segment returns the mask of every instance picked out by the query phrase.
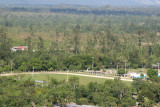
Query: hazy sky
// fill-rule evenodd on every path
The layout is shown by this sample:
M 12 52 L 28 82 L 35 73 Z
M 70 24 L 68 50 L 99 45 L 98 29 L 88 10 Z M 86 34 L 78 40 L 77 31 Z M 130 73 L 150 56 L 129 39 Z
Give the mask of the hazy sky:
M 0 0 L 0 4 L 35 4 L 40 5 L 38 4 L 44 5 L 42 4 L 47 5 L 51 5 L 66 4 L 84 5 L 91 5 L 96 6 L 107 5 L 120 6 L 127 5 L 125 6 L 129 5 L 128 6 L 134 5 L 132 6 L 141 5 L 160 5 L 160 0 Z

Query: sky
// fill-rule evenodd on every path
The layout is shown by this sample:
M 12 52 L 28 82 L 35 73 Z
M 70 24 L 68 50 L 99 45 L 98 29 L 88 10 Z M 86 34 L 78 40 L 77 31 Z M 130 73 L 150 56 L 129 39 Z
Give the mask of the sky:
M 150 6 L 160 6 L 160 0 L 0 0 L 0 4 L 21 4 L 26 5 L 24 4 L 39 5 L 56 5 L 63 4 L 76 5 L 97 6 L 111 5 L 112 6 L 143 6 L 141 5 L 145 6 L 143 5 Z

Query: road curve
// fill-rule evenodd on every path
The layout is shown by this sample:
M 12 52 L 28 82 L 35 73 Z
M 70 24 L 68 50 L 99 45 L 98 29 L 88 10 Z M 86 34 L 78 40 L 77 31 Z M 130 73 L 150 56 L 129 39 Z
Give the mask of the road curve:
M 100 76 L 90 75 L 82 74 L 72 73 L 58 72 L 37 72 L 31 73 L 33 72 L 28 72 L 26 73 L 12 73 L 4 74 L 0 74 L 0 76 L 9 76 L 16 75 L 27 74 L 25 75 L 30 74 L 59 74 L 68 75 L 66 74 L 71 75 L 79 76 L 90 77 L 96 78 L 109 79 L 114 79 L 114 77 L 108 77 Z M 133 80 L 129 78 L 121 78 L 120 80 L 124 81 L 128 81 L 132 82 Z

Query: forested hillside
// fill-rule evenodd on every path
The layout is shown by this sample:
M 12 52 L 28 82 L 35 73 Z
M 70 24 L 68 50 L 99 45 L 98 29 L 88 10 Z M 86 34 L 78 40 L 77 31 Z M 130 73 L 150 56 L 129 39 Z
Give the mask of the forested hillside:
M 23 7 L 18 10 L 14 10 L 14 8 L 7 8 L 3 7 L 0 11 L 0 60 L 0 64 L 3 66 L 0 66 L 0 71 L 8 71 L 13 70 L 28 71 L 33 69 L 33 66 L 37 70 L 52 70 L 56 69 L 71 70 L 86 70 L 87 68 L 92 66 L 92 58 L 94 57 L 95 62 L 94 65 L 94 69 L 97 70 L 107 68 L 116 68 L 117 64 L 118 64 L 120 68 L 124 68 L 124 61 L 127 60 L 127 68 L 141 68 L 143 67 L 150 68 L 152 64 L 158 64 L 160 57 L 160 46 L 159 42 L 160 34 L 160 20 L 158 15 L 156 15 L 160 13 L 158 8 L 142 8 L 137 9 L 125 8 L 108 8 L 111 12 L 114 11 L 113 14 L 91 14 L 81 14 L 73 12 L 69 10 L 62 12 L 51 12 L 48 7 L 39 7 L 35 8 L 31 7 Z M 14 46 L 27 46 L 29 47 L 28 51 L 22 51 L 12 52 L 10 48 Z M 126 13 L 143 12 L 146 14 L 153 14 L 151 15 L 143 15 L 143 16 L 136 14 L 124 14 L 119 10 L 125 10 Z M 85 9 L 84 7 L 83 11 L 93 11 L 96 9 Z M 107 10 L 98 8 L 99 9 L 95 10 L 99 12 Z M 115 11 L 121 12 L 117 14 L 114 14 Z
M 158 74 L 160 57 L 160 8 L 114 8 L 109 6 L 101 8 L 81 7 L 73 7 L 39 6 L 35 7 L 31 6 L 14 6 L 8 7 L 3 5 L 0 9 L 0 86 L 0 105 L 3 107 L 15 107 L 44 106 L 51 107 L 57 104 L 63 107 L 72 102 L 81 105 L 85 104 L 106 107 L 110 106 L 117 107 L 115 106 L 121 107 L 136 106 L 136 104 L 143 107 L 159 106 L 160 98 L 160 77 L 157 76 Z M 33 79 L 33 72 L 32 74 L 32 78 L 28 79 L 24 76 L 16 75 L 18 76 L 4 77 L 4 73 L 23 72 L 27 72 L 31 71 L 36 72 L 41 71 L 69 71 L 81 71 L 81 73 L 86 70 L 91 70 L 96 71 L 100 70 L 106 73 L 104 69 L 113 69 L 118 69 L 118 74 L 122 75 L 126 73 L 126 69 L 146 68 L 147 72 L 147 78 L 144 72 L 140 74 L 140 79 L 134 79 L 132 83 L 127 84 L 121 81 L 119 77 L 112 80 L 107 80 L 103 83 L 92 82 L 86 85 L 79 84 L 79 78 L 75 77 L 68 77 L 68 72 L 67 73 L 67 83 L 65 80 L 61 81 L 49 77 L 44 81 L 38 81 Z M 154 63 L 158 69 L 158 70 L 152 69 Z M 97 75 L 98 79 L 104 79 L 101 75 Z

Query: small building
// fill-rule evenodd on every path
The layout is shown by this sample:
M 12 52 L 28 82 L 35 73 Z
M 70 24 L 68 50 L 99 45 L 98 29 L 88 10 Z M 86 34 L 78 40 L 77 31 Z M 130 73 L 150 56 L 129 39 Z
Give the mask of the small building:
M 158 64 L 152 64 L 152 68 L 154 69 L 158 69 Z
M 158 77 L 160 77 L 160 73 L 158 73 Z
M 143 78 L 140 76 L 142 75 L 134 72 L 130 74 L 130 78 Z M 144 77 L 146 77 L 146 74 L 144 74 Z
M 10 49 L 14 52 L 16 52 L 17 50 L 24 51 L 24 50 L 28 51 L 28 46 L 15 46 Z

